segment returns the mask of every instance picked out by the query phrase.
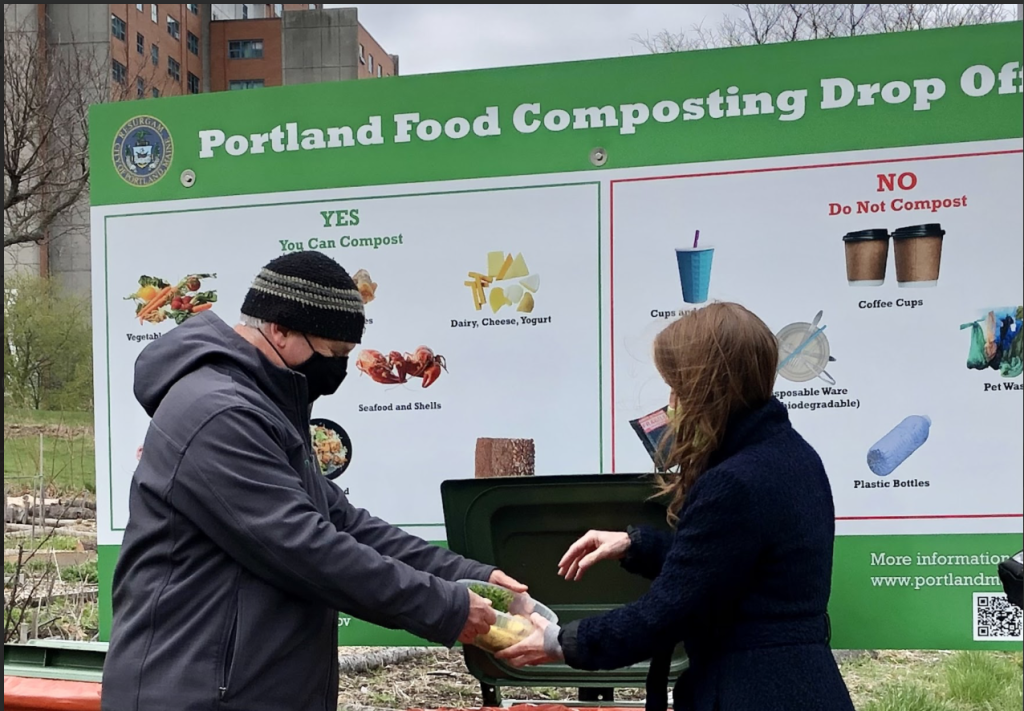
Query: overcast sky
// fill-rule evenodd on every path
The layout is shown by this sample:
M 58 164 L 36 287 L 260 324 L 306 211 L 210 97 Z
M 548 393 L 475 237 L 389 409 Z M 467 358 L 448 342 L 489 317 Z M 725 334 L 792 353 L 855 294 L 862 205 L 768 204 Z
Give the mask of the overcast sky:
M 724 12 L 736 12 L 732 5 L 639 4 L 575 5 L 476 4 L 466 5 L 430 4 L 358 4 L 359 20 L 388 52 L 400 55 L 400 71 L 403 75 L 625 56 L 646 51 L 631 38 L 637 35 L 654 34 L 665 29 L 675 32 L 687 30 L 700 23 L 712 28 L 721 21 Z M 1011 14 L 1016 12 L 1016 5 L 1005 5 Z M 348 4 L 325 7 L 352 7 Z
M 357 4 L 360 22 L 387 51 L 400 55 L 400 73 L 404 75 L 623 56 L 646 51 L 630 38 L 667 29 L 674 31 L 685 30 L 703 22 L 710 26 L 716 25 L 729 5 L 636 4 L 578 5 L 471 4 L 467 5 L 430 4 Z M 329 7 L 344 7 L 353 5 L 325 5 Z

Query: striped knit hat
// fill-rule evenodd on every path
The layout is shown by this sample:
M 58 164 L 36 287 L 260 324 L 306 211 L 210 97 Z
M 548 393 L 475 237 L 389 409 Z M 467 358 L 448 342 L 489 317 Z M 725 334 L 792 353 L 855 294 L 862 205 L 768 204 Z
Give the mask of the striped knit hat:
M 241 311 L 244 315 L 302 333 L 336 341 L 359 343 L 364 330 L 365 321 L 363 301 L 355 283 L 343 267 L 331 258 L 318 251 L 297 251 L 275 258 L 262 269 L 255 279 L 244 300 Z

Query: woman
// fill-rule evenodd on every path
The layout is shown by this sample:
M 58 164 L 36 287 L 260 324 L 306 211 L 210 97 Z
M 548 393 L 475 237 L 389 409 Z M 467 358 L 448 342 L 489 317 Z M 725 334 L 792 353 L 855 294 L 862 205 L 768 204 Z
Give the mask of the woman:
M 498 656 L 516 667 L 562 660 L 575 669 L 610 670 L 654 659 L 648 691 L 648 709 L 666 706 L 667 654 L 683 642 L 691 663 L 674 688 L 675 711 L 853 711 L 853 706 L 829 647 L 830 630 L 827 614 L 833 559 L 834 509 L 829 482 L 819 457 L 792 427 L 785 407 L 772 396 L 779 353 L 774 335 L 759 318 L 738 304 L 716 303 L 684 315 L 660 333 L 654 343 L 654 364 L 671 390 L 673 436 L 666 436 L 668 473 L 659 476 L 660 491 L 668 497 L 673 534 L 643 527 L 624 533 L 592 531 L 575 543 L 559 563 L 559 574 L 574 581 L 600 560 L 620 560 L 626 569 L 654 580 L 648 592 L 632 604 L 558 628 L 536 617 L 538 632 Z

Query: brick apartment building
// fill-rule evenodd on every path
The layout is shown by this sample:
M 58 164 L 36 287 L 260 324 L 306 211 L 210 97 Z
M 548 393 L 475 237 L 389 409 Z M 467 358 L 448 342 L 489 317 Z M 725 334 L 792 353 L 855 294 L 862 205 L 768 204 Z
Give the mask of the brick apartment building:
M 355 8 L 323 12 L 321 4 L 274 4 L 196 5 L 137 4 L 133 5 L 110 5 L 112 80 L 129 97 L 141 98 L 201 92 L 246 89 L 310 81 L 331 81 L 391 76 L 397 74 L 397 57 L 388 54 L 358 21 Z M 322 54 L 313 66 L 302 66 L 299 57 L 308 52 L 311 41 Z
M 110 84 L 89 88 L 96 101 L 145 99 L 211 91 L 239 90 L 281 85 L 387 77 L 398 75 L 398 56 L 389 54 L 359 22 L 356 8 L 324 9 L 321 4 L 18 4 L 5 6 L 5 22 L 38 32 L 49 46 L 75 45 L 79 52 L 87 52 L 99 63 L 110 62 Z M 59 277 L 70 290 L 85 294 L 90 288 L 91 261 L 88 228 L 88 205 L 83 203 L 52 226 L 45 245 L 31 244 L 5 249 L 4 272 L 23 270 Z

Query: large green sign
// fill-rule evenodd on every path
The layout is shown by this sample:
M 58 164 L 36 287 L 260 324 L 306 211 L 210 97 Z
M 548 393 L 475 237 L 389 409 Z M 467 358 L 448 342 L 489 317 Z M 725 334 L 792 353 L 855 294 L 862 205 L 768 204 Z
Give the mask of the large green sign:
M 356 504 L 431 540 L 444 540 L 439 485 L 445 479 L 480 475 L 480 452 L 502 447 L 530 454 L 537 474 L 650 471 L 651 461 L 635 427 L 654 422 L 669 393 L 651 363 L 650 340 L 672 317 L 711 300 L 739 301 L 756 311 L 776 332 L 781 346 L 777 395 L 827 465 L 837 506 L 837 538 L 832 613 L 837 647 L 1020 649 L 1022 617 L 1001 597 L 995 564 L 1022 547 L 1021 461 L 1024 286 L 1022 282 L 1022 35 L 1021 23 L 565 64 L 225 93 L 96 106 L 92 114 L 92 203 L 98 478 L 104 637 L 109 633 L 110 576 L 128 516 L 128 488 L 148 423 L 132 394 L 133 363 L 144 345 L 188 319 L 201 304 L 233 323 L 251 277 L 271 257 L 293 250 L 322 250 L 344 263 L 363 288 L 369 323 L 359 359 L 363 371 L 313 412 L 344 440 L 346 469 L 335 481 Z M 410 638 L 343 618 L 342 644 L 409 644 Z M 392 352 L 443 357 L 429 377 L 406 379 L 382 357 Z M 156 303 L 163 283 L 185 285 L 176 302 Z

